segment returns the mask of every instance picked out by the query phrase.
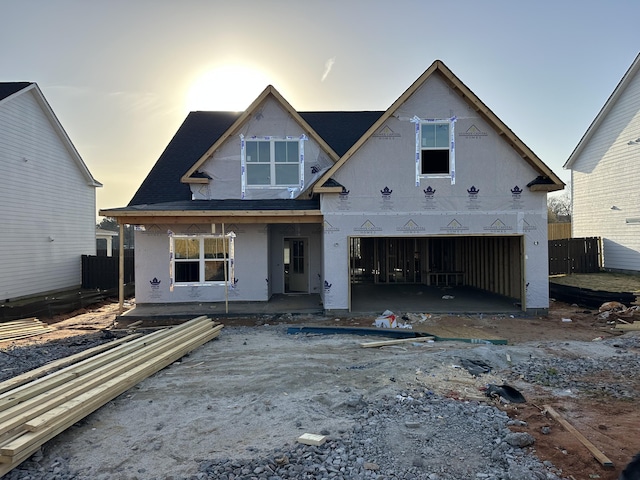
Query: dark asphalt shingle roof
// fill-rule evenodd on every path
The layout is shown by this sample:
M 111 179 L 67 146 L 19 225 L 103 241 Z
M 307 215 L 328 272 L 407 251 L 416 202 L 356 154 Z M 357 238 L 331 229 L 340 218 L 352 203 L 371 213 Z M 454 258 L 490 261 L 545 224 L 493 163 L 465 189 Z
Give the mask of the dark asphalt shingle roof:
M 180 179 L 240 116 L 239 112 L 200 112 L 189 114 L 168 145 L 129 203 L 129 206 L 138 205 L 147 205 L 170 202 L 191 201 L 191 192 L 189 186 L 180 182 Z M 363 111 L 361 112 L 299 112 L 300 116 L 316 131 L 339 156 L 343 155 L 368 129 L 384 112 L 378 111 Z M 246 199 L 239 208 L 246 209 Z M 289 200 L 287 204 L 296 203 Z
M 152 204 L 136 205 L 132 205 L 120 208 L 110 209 L 110 211 L 123 211 L 132 212 L 137 210 L 144 211 L 226 211 L 243 210 L 247 211 L 262 210 L 320 210 L 320 202 L 318 197 L 311 199 L 300 200 L 280 199 L 250 200 L 231 199 L 225 200 L 184 200 Z
M 0 101 L 7 97 L 27 87 L 33 83 L 31 82 L 0 82 Z

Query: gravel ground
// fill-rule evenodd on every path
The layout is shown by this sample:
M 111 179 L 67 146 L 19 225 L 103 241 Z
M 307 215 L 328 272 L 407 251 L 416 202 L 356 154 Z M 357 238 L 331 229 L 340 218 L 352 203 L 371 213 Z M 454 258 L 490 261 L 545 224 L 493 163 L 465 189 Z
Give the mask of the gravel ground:
M 357 349 L 362 337 L 285 335 L 285 326 L 225 327 L 223 335 L 169 368 L 144 381 L 133 393 L 124 394 L 41 448 L 39 452 L 4 477 L 9 480 L 121 479 L 125 480 L 196 479 L 246 480 L 311 479 L 550 480 L 571 477 L 553 464 L 536 458 L 536 444 L 524 421 L 510 419 L 504 408 L 478 393 L 474 386 L 504 379 L 527 394 L 534 388 L 542 388 L 551 395 L 581 395 L 621 399 L 637 399 L 636 375 L 639 367 L 640 336 L 635 333 L 597 342 L 548 342 L 515 346 L 473 345 L 447 342 L 390 349 Z M 109 340 L 111 334 L 99 333 L 57 340 L 42 346 L 3 349 L 0 381 L 49 361 Z M 222 426 L 220 431 L 203 435 L 230 447 L 199 451 L 203 432 L 197 429 L 181 451 L 185 457 L 166 465 L 166 447 L 187 430 L 193 430 L 187 419 L 202 423 L 202 410 L 207 411 L 207 422 Z M 466 359 L 491 365 L 492 373 L 474 378 L 459 366 Z M 296 444 L 295 437 L 305 431 L 326 435 L 328 441 L 319 447 Z M 176 378 L 184 378 L 186 394 L 170 405 L 166 391 L 176 392 Z M 215 382 L 206 368 L 206 381 L 195 378 L 199 368 L 224 364 L 224 372 L 216 372 Z M 454 381 L 465 383 L 477 395 L 450 394 Z M 103 425 L 114 424 L 113 415 L 124 418 L 116 435 Z M 141 417 L 141 406 L 149 411 L 151 418 Z M 141 425 L 155 434 L 143 436 Z M 96 430 L 103 436 L 94 444 Z

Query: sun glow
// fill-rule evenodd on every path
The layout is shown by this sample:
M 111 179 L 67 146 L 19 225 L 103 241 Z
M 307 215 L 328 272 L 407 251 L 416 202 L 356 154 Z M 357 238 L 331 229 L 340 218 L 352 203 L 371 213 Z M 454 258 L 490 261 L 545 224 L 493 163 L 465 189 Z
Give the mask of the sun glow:
M 266 88 L 269 83 L 267 76 L 260 71 L 247 66 L 235 65 L 226 65 L 206 71 L 193 82 L 187 94 L 186 105 L 189 111 L 199 110 L 204 111 L 244 111 L 258 95 Z

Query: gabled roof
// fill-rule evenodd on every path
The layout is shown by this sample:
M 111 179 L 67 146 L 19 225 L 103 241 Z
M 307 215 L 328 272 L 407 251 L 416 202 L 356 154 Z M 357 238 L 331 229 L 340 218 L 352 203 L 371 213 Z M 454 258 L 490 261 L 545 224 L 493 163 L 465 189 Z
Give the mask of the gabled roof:
M 193 167 L 196 162 L 203 158 L 213 145 L 220 144 L 219 139 L 232 128 L 243 114 L 235 112 L 190 112 L 176 133 L 129 203 L 129 206 L 179 201 L 192 199 L 189 186 L 181 181 L 183 175 Z M 299 116 L 315 131 L 338 156 L 342 155 L 369 127 L 383 112 L 298 112 Z M 191 178 L 207 178 L 198 173 L 196 168 Z
M 179 201 L 192 199 L 189 185 L 180 182 L 183 175 L 232 124 L 237 120 L 241 113 L 233 112 L 203 112 L 199 111 L 190 113 L 184 121 L 130 201 L 129 205 L 137 205 Z
M 335 187 L 325 186 L 326 183 L 344 163 L 348 161 L 371 136 L 380 129 L 383 125 L 396 111 L 406 101 L 422 86 L 429 77 L 437 74 L 446 82 L 451 89 L 459 95 L 528 163 L 544 178 L 549 178 L 548 183 L 531 185 L 531 190 L 550 191 L 563 189 L 564 184 L 542 160 L 534 153 L 461 81 L 448 69 L 442 61 L 436 60 L 377 120 L 357 142 L 317 181 L 313 190 L 315 192 L 329 192 L 336 191 Z
M 28 82 L 0 82 L 0 108 L 11 98 L 29 92 L 33 92 L 38 103 L 49 120 L 52 126 L 63 142 L 68 152 L 78 167 L 90 186 L 99 187 L 103 185 L 95 179 L 92 175 L 73 144 L 36 83 Z
M 573 164 L 591 138 L 605 119 L 625 90 L 640 70 L 640 54 L 638 54 L 632 64 L 609 97 L 600 111 L 582 137 L 568 159 L 562 168 L 570 169 Z
M 189 169 L 182 177 L 181 181 L 187 183 L 208 183 L 208 179 L 204 179 L 199 176 L 193 176 L 197 171 L 228 138 L 236 134 L 240 129 L 268 99 L 273 99 L 297 121 L 310 137 L 314 138 L 329 155 L 334 162 L 338 159 L 337 155 L 326 143 L 300 116 L 293 108 L 277 91 L 273 86 L 269 85 L 265 89 L 239 117 L 232 126 L 225 131 L 215 142 Z

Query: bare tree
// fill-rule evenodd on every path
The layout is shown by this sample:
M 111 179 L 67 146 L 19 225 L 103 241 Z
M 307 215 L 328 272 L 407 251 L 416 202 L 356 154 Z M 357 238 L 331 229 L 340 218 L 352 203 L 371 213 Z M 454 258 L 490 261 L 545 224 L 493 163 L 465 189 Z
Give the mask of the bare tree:
M 571 222 L 571 199 L 569 186 L 567 185 L 561 193 L 554 194 L 550 194 L 547 199 L 548 215 L 548 223 Z

